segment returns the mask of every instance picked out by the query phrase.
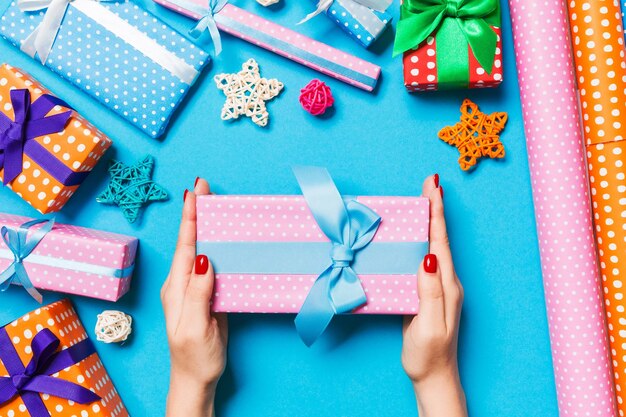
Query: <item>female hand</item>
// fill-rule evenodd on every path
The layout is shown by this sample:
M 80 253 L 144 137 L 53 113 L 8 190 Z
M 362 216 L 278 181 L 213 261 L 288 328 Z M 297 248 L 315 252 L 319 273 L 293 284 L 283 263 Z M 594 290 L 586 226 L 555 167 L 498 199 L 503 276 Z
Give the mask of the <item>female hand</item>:
M 418 292 L 420 303 L 418 315 L 404 318 L 403 334 L 402 364 L 414 386 L 420 417 L 467 417 L 465 397 L 460 381 L 457 358 L 458 329 L 463 297 L 463 288 L 455 272 L 449 245 L 444 215 L 443 190 L 439 185 L 439 178 L 436 174 L 426 179 L 423 186 L 423 196 L 428 197 L 430 201 L 430 254 L 426 255 L 418 273 Z
M 228 331 L 226 315 L 211 314 L 210 307 L 214 283 L 214 273 L 209 260 L 204 254 L 196 255 L 196 195 L 205 195 L 210 193 L 209 185 L 204 179 L 197 179 L 194 192 L 185 191 L 182 219 L 177 246 L 170 271 L 161 291 L 161 298 L 165 314 L 168 340 L 171 358 L 170 388 L 167 403 L 167 417 L 208 417 L 214 415 L 214 400 L 217 383 L 225 368 Z

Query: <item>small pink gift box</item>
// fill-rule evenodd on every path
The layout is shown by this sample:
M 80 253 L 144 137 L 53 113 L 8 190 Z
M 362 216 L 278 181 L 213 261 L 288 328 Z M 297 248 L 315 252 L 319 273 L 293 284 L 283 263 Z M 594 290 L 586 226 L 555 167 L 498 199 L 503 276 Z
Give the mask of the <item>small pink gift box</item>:
M 315 40 L 231 4 L 227 4 L 212 16 L 219 30 L 294 61 L 305 66 L 349 84 L 367 91 L 373 91 L 381 74 L 381 68 L 374 64 Z M 209 15 L 209 0 L 152 0 L 165 7 L 196 20 L 201 20 L 205 16 Z
M 62 224 L 54 224 L 53 228 L 45 235 L 30 254 L 24 258 L 23 264 L 30 281 L 37 289 L 54 291 L 111 301 L 117 301 L 129 290 L 138 243 L 137 238 L 102 231 Z M 19 230 L 20 226 L 33 219 L 14 215 L 0 213 L 0 226 L 15 231 Z M 15 254 L 6 244 L 4 240 L 0 239 L 0 276 L 12 266 Z M 29 239 L 43 226 L 37 225 L 29 229 Z
M 212 309 L 217 312 L 275 313 L 298 313 L 313 284 L 329 262 L 330 241 L 321 231 L 303 196 L 223 196 L 212 195 L 197 197 L 198 229 L 198 253 L 206 254 L 214 264 L 217 277 Z M 383 219 L 372 241 L 357 257 L 357 263 L 364 261 L 364 268 L 376 273 L 360 273 L 358 264 L 354 269 L 361 281 L 367 297 L 367 303 L 352 312 L 360 314 L 416 314 L 418 306 L 416 269 L 428 250 L 429 216 L 429 200 L 422 197 L 344 197 L 344 199 L 354 199 L 377 213 Z M 394 270 L 393 247 L 413 257 L 415 265 L 399 274 Z M 279 264 L 286 256 L 295 261 L 293 266 L 275 265 L 277 273 L 271 273 L 273 255 Z M 257 257 L 270 258 L 269 265 L 261 265 L 261 260 L 250 260 Z M 284 268 L 293 268 L 294 273 L 285 273 Z M 249 271 L 250 268 L 259 268 L 259 272 Z M 386 264 L 391 272 L 385 272 Z

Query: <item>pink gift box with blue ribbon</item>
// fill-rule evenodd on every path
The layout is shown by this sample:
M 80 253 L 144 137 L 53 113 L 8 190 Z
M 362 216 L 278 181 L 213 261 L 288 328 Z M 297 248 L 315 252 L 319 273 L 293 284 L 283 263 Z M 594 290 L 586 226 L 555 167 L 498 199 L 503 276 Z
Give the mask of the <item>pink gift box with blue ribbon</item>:
M 357 57 L 310 38 L 290 29 L 270 21 L 231 4 L 226 0 L 152 0 L 163 6 L 196 20 L 197 24 L 190 32 L 191 36 L 198 37 L 205 31 L 209 32 L 215 47 L 216 56 L 221 52 L 221 44 L 220 31 L 229 34 L 344 82 L 370 92 L 375 88 L 381 73 L 380 67 Z
M 43 299 L 38 289 L 78 295 L 110 301 L 116 301 L 129 291 L 139 241 L 133 237 L 80 227 L 56 223 L 51 219 L 35 220 L 20 216 L 0 213 L 0 291 L 6 290 L 11 284 L 22 285 L 40 304 Z
M 309 345 L 319 336 L 335 314 L 347 313 L 366 314 L 416 314 L 418 308 L 417 285 L 417 270 L 428 249 L 429 217 L 429 200 L 422 197 L 353 197 L 340 195 L 325 169 L 307 167 L 295 170 L 303 196 L 198 196 L 198 253 L 207 255 L 214 264 L 216 279 L 213 310 L 219 312 L 276 313 L 299 313 L 295 321 L 300 334 Z

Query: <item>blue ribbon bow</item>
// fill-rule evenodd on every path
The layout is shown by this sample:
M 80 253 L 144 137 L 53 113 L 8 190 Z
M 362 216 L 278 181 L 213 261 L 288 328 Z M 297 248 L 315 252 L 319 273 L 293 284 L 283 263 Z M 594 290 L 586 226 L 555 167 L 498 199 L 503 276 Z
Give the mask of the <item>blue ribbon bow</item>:
M 0 230 L 3 239 L 7 247 L 13 254 L 14 260 L 7 269 L 0 273 L 0 291 L 4 291 L 14 282 L 23 286 L 30 295 L 41 304 L 43 300 L 42 295 L 37 291 L 32 283 L 24 266 L 23 262 L 32 252 L 42 240 L 52 229 L 54 225 L 54 219 L 42 219 L 29 221 L 21 225 L 17 231 L 3 226 Z M 45 224 L 40 228 L 32 231 L 29 237 L 29 230 L 39 224 Z
M 49 329 L 44 328 L 35 335 L 31 343 L 32 358 L 25 368 L 5 328 L 0 328 L 0 360 L 4 364 L 10 376 L 0 377 L 0 407 L 20 395 L 30 415 L 34 417 L 48 417 L 50 413 L 41 399 L 40 394 L 46 394 L 62 398 L 82 404 L 89 404 L 102 399 L 97 394 L 75 383 L 51 376 L 52 375 L 78 363 L 95 353 L 93 345 L 89 339 L 85 339 L 64 350 L 58 351 L 61 342 Z
M 312 345 L 328 326 L 334 315 L 348 312 L 366 303 L 367 297 L 359 279 L 351 265 L 357 253 L 371 242 L 377 232 L 381 219 L 373 210 L 353 200 L 344 201 L 326 169 L 317 167 L 294 167 L 294 172 L 308 206 L 323 233 L 329 238 L 332 244 L 330 252 L 331 265 L 321 273 L 313 285 L 295 320 L 296 328 L 301 338 L 307 346 Z
M 225 7 L 229 0 L 210 0 L 207 9 L 197 10 L 201 8 L 198 6 L 193 7 L 193 12 L 200 12 L 197 14 L 204 14 L 203 16 L 194 28 L 189 31 L 190 36 L 197 39 L 204 31 L 208 30 L 214 45 L 215 56 L 220 54 L 222 49 L 220 33 L 216 23 L 214 15 L 220 12 Z

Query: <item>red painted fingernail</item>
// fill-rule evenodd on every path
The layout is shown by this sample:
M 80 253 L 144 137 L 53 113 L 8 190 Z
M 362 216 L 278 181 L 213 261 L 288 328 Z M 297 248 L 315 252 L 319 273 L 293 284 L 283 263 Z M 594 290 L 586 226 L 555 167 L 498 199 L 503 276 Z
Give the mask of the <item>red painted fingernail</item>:
M 442 186 L 440 187 L 439 187 L 441 198 L 445 197 L 444 196 L 444 191 Z
M 209 261 L 207 256 L 205 255 L 199 255 L 196 257 L 195 264 L 195 271 L 196 275 L 201 275 L 206 274 L 209 268 Z
M 427 254 L 424 259 L 424 269 L 427 273 L 432 274 L 436 273 L 437 271 L 437 258 L 435 254 Z
M 194 188 L 196 187 L 199 181 L 200 177 L 196 177 L 194 184 Z
M 439 174 L 435 173 L 433 177 L 434 183 L 436 188 L 440 187 L 439 186 L 439 180 L 440 182 Z
M 189 190 L 185 189 L 183 201 L 187 201 L 186 200 L 188 194 L 188 191 Z

